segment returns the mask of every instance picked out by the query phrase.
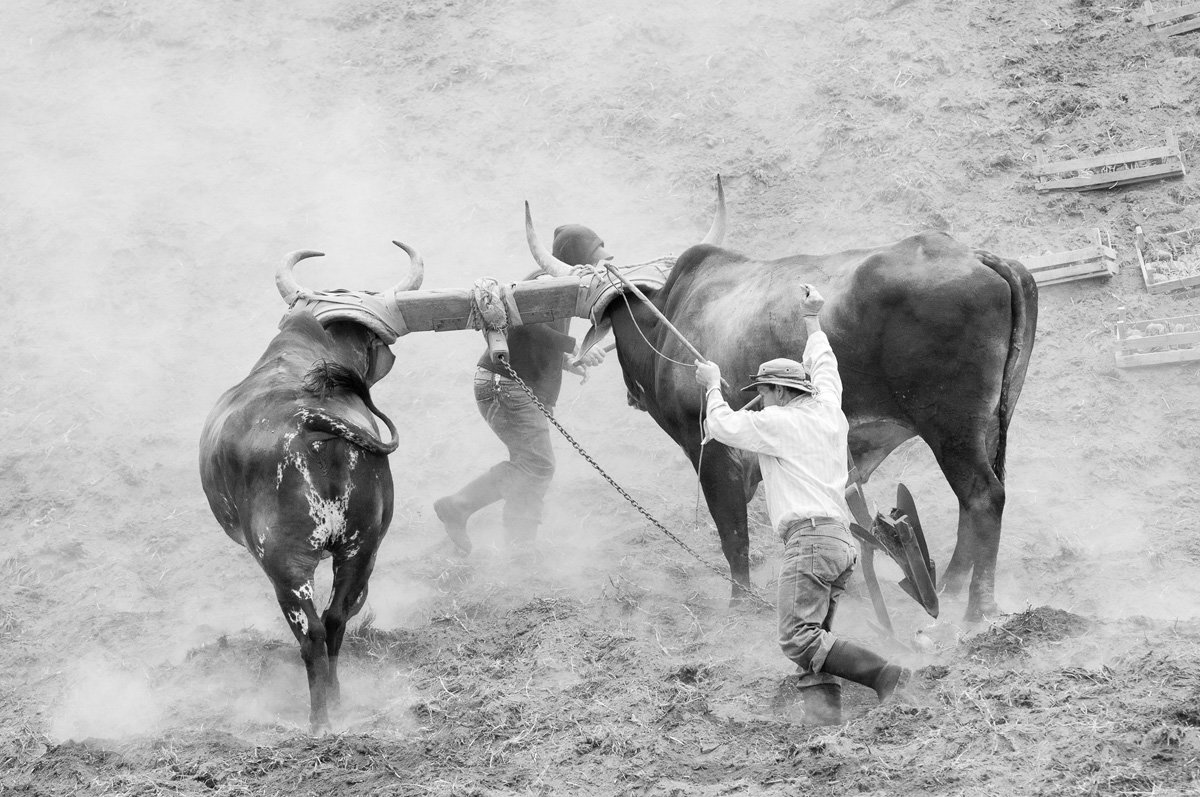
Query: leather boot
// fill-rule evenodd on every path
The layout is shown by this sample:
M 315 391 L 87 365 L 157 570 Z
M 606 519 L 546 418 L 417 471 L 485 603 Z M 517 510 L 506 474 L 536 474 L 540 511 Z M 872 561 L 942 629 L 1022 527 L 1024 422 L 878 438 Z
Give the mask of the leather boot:
M 469 518 L 474 512 L 498 500 L 502 497 L 492 473 L 489 471 L 468 484 L 455 494 L 437 499 L 433 504 L 435 513 L 444 526 L 447 535 L 464 554 L 470 553 L 472 545 L 466 531 L 466 525 Z
M 842 723 L 841 698 L 841 689 L 840 684 L 831 682 L 799 687 L 799 691 L 804 707 L 806 724 L 813 725 L 833 725 Z
M 891 697 L 901 682 L 907 680 L 911 672 L 905 668 L 889 662 L 881 656 L 863 646 L 840 639 L 835 641 L 821 669 L 825 673 L 843 678 L 868 687 L 875 690 L 880 701 L 885 701 Z

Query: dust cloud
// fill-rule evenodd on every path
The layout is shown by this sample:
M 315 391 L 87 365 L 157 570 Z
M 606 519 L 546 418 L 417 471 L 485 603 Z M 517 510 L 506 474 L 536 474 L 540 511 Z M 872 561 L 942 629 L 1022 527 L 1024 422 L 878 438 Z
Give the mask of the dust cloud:
M 369 4 L 272 3 L 224 8 L 236 18 L 219 23 L 183 3 L 23 4 L 6 5 L 0 150 L 7 172 L 0 224 L 7 250 L 6 287 L 14 298 L 5 325 L 16 345 L 3 351 L 7 371 L 21 376 L 4 395 L 32 425 L 12 454 L 32 461 L 21 495 L 35 525 L 22 546 L 46 586 L 89 596 L 82 621 L 102 626 L 38 651 L 74 662 L 52 729 L 58 738 L 151 732 L 180 697 L 148 674 L 158 662 L 178 663 L 222 633 L 260 634 L 290 642 L 265 579 L 209 516 L 194 469 L 196 436 L 206 413 L 221 392 L 242 378 L 267 344 L 284 309 L 273 284 L 274 265 L 289 250 L 312 247 L 328 254 L 297 269 L 306 286 L 382 289 L 406 272 L 407 259 L 389 243 L 395 237 L 419 249 L 427 264 L 426 288 L 465 288 L 480 275 L 517 280 L 532 268 L 523 233 L 523 200 L 529 199 L 543 237 L 565 221 L 592 224 L 626 263 L 680 250 L 702 233 L 711 205 L 711 173 L 695 175 L 695 192 L 662 187 L 629 195 L 629 162 L 593 146 L 604 117 L 546 119 L 538 95 L 562 90 L 542 78 L 532 81 L 525 102 L 480 125 L 471 109 L 435 111 L 401 90 L 381 96 L 372 64 L 355 64 L 325 15 L 339 13 L 344 31 Z M 376 402 L 401 424 L 404 453 L 395 460 L 398 509 L 373 581 L 366 613 L 382 628 L 400 624 L 439 588 L 413 576 L 411 557 L 442 544 L 428 507 L 436 497 L 504 455 L 473 407 L 469 380 L 481 343 L 473 333 L 425 334 L 400 339 L 394 373 L 374 390 Z M 651 437 L 649 419 L 632 417 L 614 358 L 586 385 L 565 388 L 559 416 L 593 444 L 617 432 Z M 556 442 L 560 454 L 559 501 L 574 490 L 602 495 L 583 519 L 558 508 L 555 532 L 585 545 L 554 555 L 555 580 L 568 585 L 616 525 L 606 514 L 616 499 Z M 495 25 L 496 50 L 478 69 L 526 60 L 522 11 Z M 490 548 L 500 564 L 482 566 L 487 578 L 503 584 L 511 579 L 487 513 L 477 522 L 484 558 Z M 608 446 L 605 463 L 621 479 L 637 482 L 641 454 Z M 499 157 L 486 140 L 489 129 L 514 128 L 528 145 Z M 648 450 L 669 453 L 678 482 L 687 485 L 689 472 L 663 438 L 653 437 Z M 615 40 L 638 33 L 613 16 L 595 28 Z M 26 627 L 45 631 L 66 620 L 54 606 Z M 572 58 L 569 42 L 541 44 L 549 58 Z M 568 25 L 584 7 L 561 6 L 553 11 Z M 615 60 L 592 65 L 592 74 L 625 68 Z M 241 694 L 235 673 L 224 673 L 230 692 Z M 317 586 L 327 594 L 329 573 L 323 566 Z M 134 618 L 128 625 L 103 619 L 114 614 Z M 299 688 L 303 680 L 294 673 L 279 679 Z M 696 34 L 713 37 L 716 20 Z

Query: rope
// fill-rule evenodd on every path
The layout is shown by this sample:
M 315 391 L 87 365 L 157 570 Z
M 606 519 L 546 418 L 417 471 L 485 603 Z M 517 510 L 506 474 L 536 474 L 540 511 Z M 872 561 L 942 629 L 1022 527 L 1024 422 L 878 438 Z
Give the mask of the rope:
M 664 360 L 686 367 L 695 368 L 694 363 L 686 363 L 670 358 L 652 344 L 646 336 L 637 321 L 630 302 L 627 295 L 626 291 L 622 289 L 619 293 L 629 310 L 631 321 L 648 347 Z M 614 282 L 611 275 L 606 273 L 607 278 L 612 287 L 621 288 L 618 283 Z
M 572 446 L 614 489 L 654 526 L 678 545 L 704 566 L 735 586 L 762 607 L 774 609 L 774 605 L 765 599 L 750 585 L 743 585 L 735 581 L 724 571 L 708 562 L 655 518 L 634 498 L 609 475 L 566 430 L 518 375 L 506 359 L 502 359 L 501 363 L 510 376 L 535 404 L 547 419 Z
M 504 299 L 504 287 L 496 279 L 484 277 L 475 281 L 472 290 L 472 303 L 467 322 L 469 326 L 477 330 L 505 331 L 509 325 L 509 317 Z

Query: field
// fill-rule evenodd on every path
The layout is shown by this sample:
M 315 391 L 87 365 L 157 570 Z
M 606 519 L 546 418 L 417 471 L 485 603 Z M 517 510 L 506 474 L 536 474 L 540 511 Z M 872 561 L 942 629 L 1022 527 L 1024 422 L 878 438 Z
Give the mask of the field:
M 1200 34 L 1158 40 L 1138 22 L 1139 0 L 950 0 L 597 3 L 541 0 L 263 0 L 7 0 L 0 9 L 0 241 L 4 241 L 0 475 L 0 795 L 664 795 L 1200 794 L 1200 364 L 1116 369 L 1115 323 L 1200 314 L 1200 290 L 1148 294 L 1134 252 L 1135 225 L 1151 236 L 1200 225 L 1200 184 L 1193 175 L 1109 191 L 1036 193 L 1032 176 L 1039 148 L 1058 160 L 1155 144 L 1173 129 L 1190 172 L 1200 164 Z M 1009 436 L 1007 498 L 996 591 L 1003 614 L 973 626 L 961 622 L 965 600 L 944 596 L 935 622 L 897 588 L 898 570 L 881 567 L 899 639 L 881 638 L 860 581 L 838 618 L 842 630 L 912 665 L 918 673 L 905 699 L 880 707 L 860 688 L 848 691 L 850 721 L 834 729 L 805 726 L 770 613 L 728 607 L 728 584 L 649 525 L 562 440 L 538 556 L 515 556 L 503 545 L 498 508 L 472 522 L 476 551 L 464 560 L 449 547 L 430 505 L 503 454 L 474 409 L 470 379 L 482 342 L 475 332 L 410 334 L 394 344 L 398 364 L 372 397 L 401 427 L 394 520 L 342 657 L 344 699 L 330 736 L 310 736 L 304 667 L 265 577 L 211 517 L 196 467 L 199 428 L 219 394 L 246 374 L 284 314 L 272 273 L 286 251 L 312 247 L 328 254 L 297 269 L 310 286 L 384 289 L 407 263 L 389 241 L 403 239 L 426 257 L 426 288 L 465 288 L 481 276 L 515 281 L 534 268 L 523 239 L 522 200 L 530 200 L 544 240 L 559 223 L 591 225 L 622 263 L 681 253 L 708 229 L 716 173 L 726 181 L 730 247 L 762 258 L 880 244 L 931 228 L 1008 257 L 1065 249 L 1092 227 L 1109 229 L 1121 263 L 1116 277 L 1043 287 L 1036 348 Z M 711 564 L 724 561 L 687 461 L 647 415 L 629 408 L 615 357 L 583 385 L 569 376 L 556 415 L 607 472 Z M 925 445 L 905 443 L 870 480 L 867 494 L 886 512 L 900 480 L 914 491 L 935 560 L 949 561 L 958 508 Z M 760 498 L 751 506 L 753 580 L 769 594 L 780 562 Z

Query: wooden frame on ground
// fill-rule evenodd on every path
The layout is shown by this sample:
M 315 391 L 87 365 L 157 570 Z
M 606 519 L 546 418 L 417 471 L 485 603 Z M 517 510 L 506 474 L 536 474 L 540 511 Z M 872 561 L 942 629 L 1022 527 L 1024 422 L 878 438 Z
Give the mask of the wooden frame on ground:
M 1036 191 L 1061 190 L 1096 190 L 1185 175 L 1186 171 L 1177 139 L 1173 131 L 1167 131 L 1165 145 L 1085 157 L 1062 161 L 1048 161 L 1044 150 L 1037 150 L 1037 165 L 1034 170 L 1035 186 Z
M 1170 36 L 1177 35 L 1200 29 L 1200 2 L 1192 2 L 1172 8 L 1160 11 L 1155 10 L 1150 0 L 1146 0 L 1143 5 L 1143 24 L 1159 36 L 1164 39 Z
M 1126 309 L 1121 307 L 1121 320 L 1116 324 L 1117 346 L 1115 353 L 1116 366 L 1123 368 L 1156 365 L 1200 360 L 1200 314 L 1158 319 L 1131 321 L 1126 319 Z
M 1041 255 L 1029 255 L 1018 258 L 1031 273 L 1039 286 L 1044 286 L 1070 281 L 1098 277 L 1110 277 L 1118 273 L 1117 256 L 1115 251 L 1111 246 L 1111 236 L 1105 231 L 1107 246 L 1102 240 L 1100 228 L 1094 228 L 1091 234 L 1094 244 L 1084 248 Z
M 1141 226 L 1136 226 L 1135 231 L 1135 248 L 1147 291 L 1153 294 L 1162 293 L 1200 286 L 1200 266 L 1197 273 L 1174 278 L 1156 279 L 1156 266 L 1153 260 L 1147 265 L 1146 251 L 1148 247 L 1145 240 L 1145 235 Z M 1200 227 L 1194 227 L 1161 234 L 1164 239 L 1174 236 L 1200 236 Z M 1168 262 L 1173 266 L 1176 262 L 1173 257 Z M 1196 252 L 1200 256 L 1200 246 Z

